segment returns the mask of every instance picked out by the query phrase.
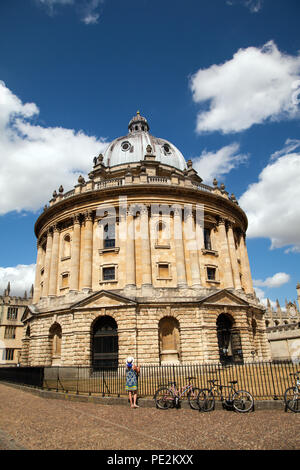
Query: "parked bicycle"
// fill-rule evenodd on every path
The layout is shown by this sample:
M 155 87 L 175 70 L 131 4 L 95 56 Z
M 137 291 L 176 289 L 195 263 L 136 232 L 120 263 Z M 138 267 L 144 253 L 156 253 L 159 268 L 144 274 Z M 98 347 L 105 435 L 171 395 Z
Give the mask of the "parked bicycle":
M 186 377 L 188 383 L 180 389 L 176 389 L 176 382 L 168 382 L 168 385 L 161 386 L 155 393 L 154 397 L 157 408 L 165 410 L 170 408 L 179 407 L 181 398 L 187 391 L 187 397 L 190 407 L 195 410 L 199 410 L 198 396 L 200 389 L 193 386 L 191 382 L 196 377 Z
M 284 392 L 285 412 L 288 409 L 293 412 L 298 413 L 300 412 L 300 379 L 299 377 L 300 371 L 295 372 L 297 373 L 291 373 L 290 376 L 292 376 L 296 378 L 295 385 L 286 389 L 285 394 Z
M 254 399 L 250 392 L 243 390 L 236 390 L 235 386 L 238 382 L 236 380 L 232 381 L 228 381 L 230 385 L 225 385 L 219 384 L 217 380 L 213 379 L 208 381 L 211 385 L 211 387 L 206 389 L 201 389 L 198 396 L 199 408 L 200 411 L 208 412 L 215 409 L 215 399 L 216 395 L 220 397 L 220 400 L 224 409 L 229 409 L 234 410 L 241 413 L 245 413 L 254 410 Z M 222 392 L 225 389 L 229 391 L 226 393 Z

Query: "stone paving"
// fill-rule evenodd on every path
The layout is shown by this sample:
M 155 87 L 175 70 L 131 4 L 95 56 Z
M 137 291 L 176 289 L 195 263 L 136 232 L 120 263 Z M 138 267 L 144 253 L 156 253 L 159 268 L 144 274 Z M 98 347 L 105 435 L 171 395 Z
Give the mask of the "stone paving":
M 189 409 L 157 410 L 153 403 L 153 408 L 144 408 L 132 409 L 128 406 L 118 405 L 106 405 L 44 398 L 40 396 L 0 383 L 0 450 L 16 449 L 39 450 L 244 450 L 300 450 L 300 414 L 296 414 L 279 409 L 273 410 L 260 410 L 247 414 L 240 414 L 219 409 L 209 413 L 202 413 Z

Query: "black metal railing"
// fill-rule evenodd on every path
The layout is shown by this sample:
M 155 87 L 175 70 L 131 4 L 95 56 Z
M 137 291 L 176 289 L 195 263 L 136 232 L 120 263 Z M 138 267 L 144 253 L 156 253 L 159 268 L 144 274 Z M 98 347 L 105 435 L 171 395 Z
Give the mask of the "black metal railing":
M 138 395 L 142 397 L 152 397 L 159 386 L 168 384 L 168 382 L 175 381 L 178 387 L 184 387 L 188 382 L 187 377 L 193 377 L 192 382 L 194 386 L 201 388 L 209 387 L 209 381 L 213 378 L 226 385 L 230 380 L 238 380 L 237 388 L 247 390 L 258 400 L 282 399 L 286 388 L 293 385 L 293 378 L 289 375 L 300 369 L 300 365 L 289 360 L 268 362 L 256 362 L 240 364 L 197 364 L 175 365 L 142 365 L 139 378 Z M 0 367 L 0 381 L 4 381 L 42 388 L 48 390 L 61 391 L 69 393 L 105 396 L 125 396 L 126 372 L 125 367 L 98 367 L 66 366 L 64 367 Z
M 34 387 L 43 388 L 44 382 L 44 367 L 5 367 L 0 366 L 0 381 L 10 382 L 22 385 L 28 385 Z

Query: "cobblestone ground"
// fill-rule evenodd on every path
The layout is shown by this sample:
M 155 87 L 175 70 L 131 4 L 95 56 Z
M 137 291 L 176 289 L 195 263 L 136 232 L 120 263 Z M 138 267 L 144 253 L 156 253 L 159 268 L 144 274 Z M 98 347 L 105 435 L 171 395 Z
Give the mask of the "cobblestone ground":
M 188 409 L 160 411 L 154 407 L 133 409 L 120 405 L 103 405 L 42 398 L 24 391 L 0 384 L 0 450 L 13 449 L 42 450 L 188 450 L 298 450 L 300 446 L 300 414 L 286 413 L 282 410 L 260 410 L 245 415 L 218 409 L 210 413 L 202 413 Z

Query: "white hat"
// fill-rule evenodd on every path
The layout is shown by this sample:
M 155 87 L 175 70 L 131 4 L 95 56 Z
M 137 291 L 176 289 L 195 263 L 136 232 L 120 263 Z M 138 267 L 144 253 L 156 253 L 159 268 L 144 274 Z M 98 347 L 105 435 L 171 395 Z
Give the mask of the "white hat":
M 130 356 L 128 358 L 127 356 L 126 363 L 133 363 L 134 362 L 134 358 Z

